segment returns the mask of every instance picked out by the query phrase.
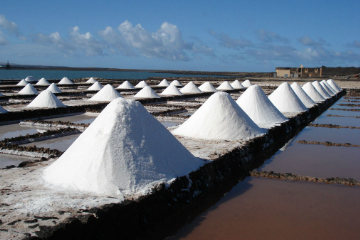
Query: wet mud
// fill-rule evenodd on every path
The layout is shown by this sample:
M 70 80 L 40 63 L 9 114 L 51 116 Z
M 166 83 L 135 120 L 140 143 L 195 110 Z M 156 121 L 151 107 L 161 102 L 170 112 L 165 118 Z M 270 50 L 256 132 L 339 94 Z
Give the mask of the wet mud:
M 313 141 L 299 140 L 301 141 L 297 141 L 297 143 L 304 144 L 308 144 L 321 145 L 328 146 L 345 147 L 360 147 L 360 145 L 353 144 L 349 143 L 334 143 L 329 141 L 323 142 Z

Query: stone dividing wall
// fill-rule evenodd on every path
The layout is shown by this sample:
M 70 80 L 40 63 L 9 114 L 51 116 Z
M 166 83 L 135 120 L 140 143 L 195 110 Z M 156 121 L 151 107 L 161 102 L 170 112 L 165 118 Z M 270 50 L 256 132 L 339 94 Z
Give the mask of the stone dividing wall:
M 326 101 L 320 106 L 315 106 L 307 112 L 300 114 L 279 126 L 270 129 L 267 135 L 250 140 L 243 148 L 237 148 L 221 156 L 217 159 L 205 165 L 195 172 L 191 172 L 188 176 L 178 177 L 168 188 L 163 184 L 159 185 L 148 195 L 132 200 L 128 200 L 119 204 L 109 204 L 87 210 L 79 210 L 83 215 L 69 218 L 67 222 L 59 224 L 54 227 L 41 227 L 37 237 L 27 239 L 162 239 L 175 233 L 177 229 L 206 209 L 218 200 L 227 192 L 240 181 L 249 176 L 251 171 L 261 165 L 269 157 L 324 111 L 346 93 L 343 91 L 331 99 Z

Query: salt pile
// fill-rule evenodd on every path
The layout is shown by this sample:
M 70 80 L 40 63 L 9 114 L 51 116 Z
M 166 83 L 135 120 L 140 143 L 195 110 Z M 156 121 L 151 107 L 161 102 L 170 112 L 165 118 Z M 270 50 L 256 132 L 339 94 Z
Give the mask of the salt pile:
M 85 82 L 88 83 L 93 83 L 98 82 L 92 77 L 91 77 Z
M 52 92 L 48 90 L 45 90 L 39 94 L 31 103 L 26 106 L 29 108 L 53 108 L 63 107 L 67 106 L 63 104 Z
M 53 93 L 61 93 L 62 91 L 57 87 L 55 83 L 53 83 L 45 90 L 48 90 L 52 92 Z
M 201 93 L 201 90 L 191 81 L 185 85 L 181 90 L 180 88 L 180 92 L 184 94 L 187 93 L 189 94 L 194 93 Z
M 182 87 L 182 85 L 178 80 L 174 80 L 169 84 L 174 85 L 177 87 Z
M 331 97 L 324 89 L 319 83 L 318 81 L 314 81 L 313 83 L 312 81 L 312 84 L 317 91 L 326 99 L 332 98 Z
M 75 191 L 83 191 L 90 192 L 100 195 L 110 195 L 108 196 L 131 194 L 136 192 L 145 193 L 156 184 L 162 182 L 170 183 L 177 177 L 186 175 L 200 167 L 204 163 L 199 159 L 195 158 L 179 141 L 138 102 L 124 99 L 116 99 L 109 104 L 94 121 L 76 140 L 60 158 L 44 170 L 43 177 L 46 182 Z
M 253 84 L 248 80 L 249 79 L 245 80 L 242 84 L 245 88 L 247 88 L 251 86 Z
M 97 90 L 95 91 L 100 90 L 103 88 L 103 87 L 97 80 L 93 85 L 88 88 L 87 90 Z
M 0 107 L 0 113 L 7 113 L 8 111 L 1 106 Z
M 306 107 L 309 108 L 313 107 L 316 104 L 307 94 L 300 86 L 300 85 L 295 82 L 291 84 L 291 87 L 295 93 Z
M 259 126 L 265 128 L 270 128 L 280 123 L 284 122 L 288 120 L 271 102 L 260 87 L 257 85 L 252 85 L 242 94 L 236 102 L 247 115 Z
M 18 92 L 18 94 L 27 95 L 35 95 L 39 94 L 37 90 L 29 83 L 23 88 L 23 89 Z
M 243 89 L 244 87 L 240 82 L 240 81 L 236 79 L 232 84 L 231 82 L 231 86 L 235 89 Z
M 321 82 L 326 85 L 329 90 L 335 95 L 337 94 L 337 91 L 332 87 L 330 85 L 326 80 L 322 80 Z
M 169 96 L 174 95 L 183 95 L 177 88 L 175 85 L 170 85 L 160 94 L 163 95 Z
M 35 82 L 38 80 L 36 79 L 32 76 L 27 76 L 25 79 L 25 81 L 30 82 Z
M 160 98 L 160 96 L 154 92 L 154 90 L 149 86 L 147 86 L 145 87 L 137 93 L 134 97 L 137 98 Z
M 218 88 L 217 86 L 217 90 L 234 90 L 234 88 L 226 81 L 224 81 Z
M 330 86 L 335 90 L 338 92 L 341 92 L 342 90 L 332 79 L 328 79 L 327 81 Z
M 45 78 L 41 78 L 35 85 L 50 85 L 50 84 Z
M 29 83 L 23 79 L 16 84 L 18 86 L 25 86 Z
M 330 96 L 332 96 L 336 95 L 336 94 L 332 88 L 327 84 L 326 80 L 322 80 L 320 83 L 320 84 Z
M 165 79 L 164 79 L 157 85 L 160 86 L 165 86 L 166 87 L 170 85 L 170 83 Z
M 141 81 L 134 87 L 137 88 L 143 88 L 147 86 L 150 86 L 144 81 L 145 80 Z
M 122 84 L 117 87 L 117 89 L 135 89 L 135 87 L 128 81 L 123 82 Z
M 310 82 L 306 82 L 308 83 L 304 84 L 302 88 L 305 92 L 314 102 L 319 103 L 325 101 L 325 99 L 314 87 Z
M 207 82 L 203 83 L 200 87 L 199 85 L 199 89 L 203 92 L 215 92 L 217 91 L 215 87 L 209 82 Z
M 269 95 L 269 99 L 281 113 L 297 113 L 304 112 L 308 110 L 306 107 L 295 93 L 287 82 L 283 82 L 285 83 L 280 84 L 278 88 L 272 93 Z
M 59 82 L 58 84 L 64 84 L 65 85 L 74 84 L 69 78 L 65 77 L 63 77 Z
M 88 100 L 91 101 L 111 101 L 117 98 L 122 98 L 121 94 L 114 89 L 110 84 L 107 84 L 97 93 L 92 97 Z
M 209 140 L 247 140 L 261 135 L 265 133 L 263 129 L 259 128 L 231 97 L 228 93 L 223 92 L 219 92 L 213 94 L 191 117 L 176 129 L 173 132 L 173 134 L 187 137 Z

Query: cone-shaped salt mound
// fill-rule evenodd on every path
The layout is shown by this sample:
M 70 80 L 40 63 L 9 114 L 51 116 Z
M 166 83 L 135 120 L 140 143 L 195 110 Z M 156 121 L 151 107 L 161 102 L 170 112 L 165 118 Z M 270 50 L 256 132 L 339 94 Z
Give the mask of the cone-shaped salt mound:
M 291 87 L 295 93 L 306 107 L 309 108 L 313 107 L 316 103 L 312 100 L 300 86 L 300 85 L 295 82 L 291 84 Z
M 50 84 L 45 78 L 41 78 L 35 85 L 50 85 Z
M 18 86 L 25 86 L 29 83 L 23 79 L 16 84 Z
M 342 91 L 342 90 L 332 79 L 328 79 L 327 82 L 333 89 L 337 91 L 337 93 Z
M 52 92 L 48 90 L 45 90 L 39 94 L 31 103 L 26 106 L 29 108 L 53 108 L 63 107 L 67 106 L 63 104 Z
M 156 183 L 163 182 L 168 182 L 179 176 L 184 176 L 202 166 L 202 161 L 196 158 L 159 122 L 138 102 L 120 98 L 111 102 L 94 121 L 77 139 L 59 159 L 44 170 L 43 177 L 48 183 L 77 191 L 83 191 L 92 192 L 96 194 L 113 195 L 128 194 L 136 192 L 144 192 Z
M 187 137 L 211 140 L 247 140 L 261 135 L 265 133 L 263 129 L 259 128 L 241 108 L 237 104 L 230 96 L 229 93 L 219 92 L 213 94 L 189 119 L 172 132 L 173 134 Z
M 234 90 L 234 88 L 226 81 L 224 81 L 218 88 L 217 86 L 217 90 Z
M 265 128 L 270 128 L 280 123 L 284 122 L 288 120 L 271 102 L 260 87 L 257 85 L 252 85 L 242 94 L 236 102 L 247 115 L 259 126 Z
M 97 93 L 92 97 L 88 100 L 91 101 L 111 101 L 117 98 L 122 98 L 121 94 L 114 89 L 110 84 L 107 84 Z
M 249 79 L 245 80 L 242 84 L 245 88 L 247 88 L 251 86 L 252 85 L 250 81 L 248 80 Z
M 117 87 L 117 89 L 135 89 L 135 87 L 128 81 L 123 82 L 122 84 Z
M 147 86 L 150 86 L 144 81 L 145 80 L 141 81 L 134 87 L 137 88 L 143 88 Z
M 272 93 L 269 95 L 269 99 L 281 113 L 298 113 L 303 112 L 308 110 L 295 93 L 287 82 L 284 82 Z
M 240 83 L 240 81 L 236 79 L 232 84 L 231 82 L 231 86 L 235 89 L 241 89 L 245 87 Z
M 180 88 L 180 92 L 184 94 L 187 93 L 189 94 L 194 93 L 201 93 L 201 91 L 192 81 L 188 83 L 181 89 Z
M 18 94 L 27 95 L 35 95 L 39 94 L 37 90 L 29 83 L 23 88 L 23 89 L 18 92 Z
M 305 92 L 314 102 L 319 103 L 325 101 L 325 98 L 316 90 L 312 84 L 313 83 L 307 82 L 308 83 L 304 84 L 302 88 Z
M 330 96 L 332 96 L 336 95 L 335 91 L 330 87 L 326 81 L 327 80 L 322 80 L 320 83 L 320 84 Z
M 170 83 L 165 79 L 163 79 L 158 85 L 158 86 L 162 86 L 166 87 L 170 85 Z
M 30 82 L 35 82 L 38 80 L 32 76 L 27 76 L 25 79 L 25 81 Z
M 65 85 L 74 84 L 69 78 L 65 77 L 63 77 L 59 82 L 58 84 L 64 84 Z
M 333 95 L 332 96 L 336 95 L 337 93 L 337 92 L 334 88 L 330 86 L 328 82 L 326 80 L 322 80 L 321 83 L 323 83 L 328 89 L 329 90 L 330 90 Z
M 45 90 L 48 90 L 52 92 L 53 93 L 61 93 L 62 91 L 57 87 L 55 83 L 53 83 Z
M 101 90 L 103 87 L 97 80 L 93 85 L 88 88 L 87 90 Z
M 98 82 L 92 77 L 91 77 L 85 82 L 88 83 L 93 83 Z
M 314 81 L 313 83 L 312 81 L 312 84 L 317 91 L 326 99 L 332 98 L 331 97 L 323 88 L 319 83 L 318 81 Z
M 206 82 L 202 84 L 199 88 L 202 92 L 215 92 L 217 91 L 215 87 L 209 82 Z
M 177 88 L 175 85 L 170 85 L 160 94 L 163 95 L 167 96 L 176 95 L 183 95 Z
M 182 85 L 178 80 L 174 80 L 169 84 L 174 85 L 177 87 L 182 87 Z
M 1 106 L 0 107 L 0 113 L 7 113 L 8 111 Z
M 160 98 L 160 96 L 154 92 L 154 90 L 149 86 L 147 86 L 145 87 L 137 93 L 134 97 L 137 98 Z

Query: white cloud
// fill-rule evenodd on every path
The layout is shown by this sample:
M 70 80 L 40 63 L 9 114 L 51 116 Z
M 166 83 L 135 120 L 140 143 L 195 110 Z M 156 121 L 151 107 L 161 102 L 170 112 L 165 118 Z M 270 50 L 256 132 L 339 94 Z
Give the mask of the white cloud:
M 289 41 L 288 39 L 277 34 L 273 32 L 264 30 L 265 29 L 260 29 L 256 31 L 256 32 L 261 41 L 267 43 L 278 42 L 289 43 Z
M 17 24 L 6 19 L 5 16 L 0 14 L 0 27 L 16 35 L 18 35 L 18 28 Z
M 104 53 L 104 49 L 106 46 L 102 43 L 95 39 L 90 32 L 88 32 L 84 34 L 79 33 L 80 30 L 78 26 L 74 26 L 76 27 L 73 27 L 71 33 L 70 31 L 71 40 L 76 48 L 83 49 L 85 52 L 87 56 L 92 56 L 103 55 Z

